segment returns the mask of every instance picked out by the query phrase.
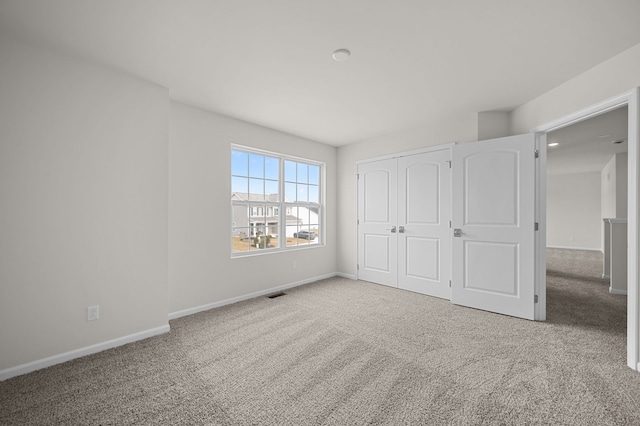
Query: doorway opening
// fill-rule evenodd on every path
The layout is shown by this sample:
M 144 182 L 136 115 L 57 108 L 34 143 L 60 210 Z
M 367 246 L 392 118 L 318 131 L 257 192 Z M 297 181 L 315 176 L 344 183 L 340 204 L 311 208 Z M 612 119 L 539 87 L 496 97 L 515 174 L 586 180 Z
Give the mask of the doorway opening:
M 596 328 L 612 336 L 611 342 L 620 344 L 619 350 L 624 352 L 626 341 L 626 254 L 628 155 L 628 106 L 621 107 L 547 134 L 546 178 L 547 182 L 546 262 L 547 272 L 547 321 L 583 329 Z M 611 265 L 615 265 L 615 273 L 611 274 Z
M 640 353 L 638 344 L 639 316 L 638 281 L 638 242 L 640 238 L 638 231 L 638 215 L 639 209 L 638 198 L 638 155 L 640 142 L 639 89 L 636 88 L 625 93 L 569 115 L 540 126 L 531 131 L 547 135 L 555 131 L 623 107 L 627 106 L 628 130 L 627 142 L 628 146 L 627 209 L 628 223 L 626 235 L 627 239 L 627 330 L 626 335 L 627 365 L 636 371 L 640 370 Z M 546 276 L 546 244 L 539 246 L 538 257 L 539 275 Z M 548 190 L 546 183 L 546 163 L 538 177 L 542 191 Z M 539 202 L 546 213 L 546 192 Z M 546 297 L 546 285 L 539 289 L 542 295 Z

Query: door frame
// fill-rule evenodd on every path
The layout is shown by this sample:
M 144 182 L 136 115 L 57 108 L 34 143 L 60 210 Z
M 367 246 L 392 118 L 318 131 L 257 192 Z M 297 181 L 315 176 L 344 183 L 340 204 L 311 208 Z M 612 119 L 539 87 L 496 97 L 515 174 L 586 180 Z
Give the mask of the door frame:
M 627 365 L 634 370 L 640 371 L 640 339 L 638 333 L 640 329 L 640 299 L 638 259 L 640 236 L 638 224 L 639 203 L 640 197 L 638 181 L 640 144 L 640 88 L 636 87 L 624 93 L 534 128 L 532 132 L 547 134 L 551 132 L 605 113 L 624 106 L 628 107 L 628 228 L 627 275 L 628 279 L 627 310 Z M 540 161 L 541 168 L 538 178 L 538 185 L 540 189 L 538 208 L 544 213 L 546 206 L 546 162 Z M 546 276 L 546 262 L 541 261 L 546 257 L 541 257 L 536 269 L 541 276 Z M 540 153 L 546 158 L 546 147 L 540 147 Z M 547 247 L 540 247 L 540 252 L 544 251 Z
M 358 179 L 358 171 L 359 165 L 367 163 L 419 154 L 445 150 L 451 150 L 456 143 L 444 143 L 446 144 L 436 145 L 430 147 L 390 154 L 356 161 L 355 166 L 354 182 L 355 186 L 355 195 L 356 205 L 354 221 L 353 223 L 356 230 L 355 237 L 355 253 L 354 266 L 356 266 L 355 271 L 355 279 L 360 280 L 358 267 L 359 253 L 361 249 L 358 238 L 359 226 L 358 228 L 359 207 L 358 202 L 359 198 Z M 451 271 L 451 261 L 449 267 Z M 450 205 L 451 203 L 451 196 L 450 198 Z

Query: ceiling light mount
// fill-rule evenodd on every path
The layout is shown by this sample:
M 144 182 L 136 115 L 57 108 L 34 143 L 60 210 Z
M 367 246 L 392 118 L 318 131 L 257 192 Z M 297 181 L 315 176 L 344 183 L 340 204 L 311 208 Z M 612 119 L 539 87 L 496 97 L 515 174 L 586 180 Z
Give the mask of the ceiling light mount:
M 347 49 L 342 48 L 344 49 L 338 49 L 333 52 L 332 57 L 335 61 L 339 62 L 343 62 L 349 59 L 351 52 Z

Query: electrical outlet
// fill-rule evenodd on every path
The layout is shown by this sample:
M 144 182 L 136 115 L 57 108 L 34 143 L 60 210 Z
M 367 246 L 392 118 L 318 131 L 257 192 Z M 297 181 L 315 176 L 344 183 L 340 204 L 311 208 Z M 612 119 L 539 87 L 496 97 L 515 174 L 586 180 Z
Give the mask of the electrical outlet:
M 99 318 L 99 307 L 100 306 L 96 305 L 95 306 L 91 306 L 87 308 L 87 320 L 89 321 L 98 320 Z

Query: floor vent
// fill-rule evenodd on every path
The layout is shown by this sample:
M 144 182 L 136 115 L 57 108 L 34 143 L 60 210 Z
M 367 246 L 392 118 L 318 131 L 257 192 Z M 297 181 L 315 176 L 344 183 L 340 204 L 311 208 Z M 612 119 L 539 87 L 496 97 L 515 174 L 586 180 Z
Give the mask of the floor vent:
M 286 295 L 286 293 L 282 292 L 279 292 L 268 295 L 267 297 L 271 299 Z

